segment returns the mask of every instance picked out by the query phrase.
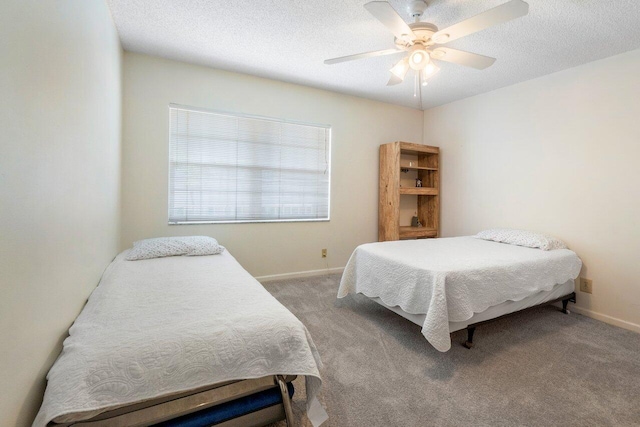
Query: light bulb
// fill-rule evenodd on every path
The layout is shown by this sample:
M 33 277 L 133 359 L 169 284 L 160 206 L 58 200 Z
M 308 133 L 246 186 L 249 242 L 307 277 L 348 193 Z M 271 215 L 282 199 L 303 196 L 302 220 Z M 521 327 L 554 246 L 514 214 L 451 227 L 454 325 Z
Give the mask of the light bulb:
M 421 70 L 430 62 L 429 55 L 420 45 L 410 54 L 409 61 L 409 65 L 412 69 L 417 70 Z
M 425 82 L 426 84 L 426 80 L 436 74 L 436 73 L 441 69 L 437 66 L 432 62 L 428 63 L 421 72 L 421 76 L 424 83 Z
M 401 60 L 393 66 L 390 70 L 391 72 L 401 80 L 403 80 L 405 76 L 409 69 L 409 66 L 407 62 L 406 58 Z

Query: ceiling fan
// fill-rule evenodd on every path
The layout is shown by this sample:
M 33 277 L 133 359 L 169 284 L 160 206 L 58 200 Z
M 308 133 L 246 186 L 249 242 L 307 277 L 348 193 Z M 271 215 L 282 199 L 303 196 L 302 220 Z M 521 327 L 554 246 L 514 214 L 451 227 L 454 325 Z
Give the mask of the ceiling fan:
M 415 22 L 407 24 L 387 1 L 372 1 L 365 4 L 365 8 L 394 34 L 396 48 L 363 53 L 325 60 L 324 64 L 335 64 L 353 60 L 405 52 L 409 53 L 390 69 L 391 75 L 387 85 L 401 84 L 410 68 L 416 72 L 416 91 L 420 84 L 425 86 L 429 78 L 438 72 L 439 68 L 432 60 L 439 60 L 479 69 L 484 69 L 492 65 L 497 59 L 481 55 L 441 46 L 447 43 L 498 24 L 503 23 L 528 14 L 529 4 L 521 0 L 512 0 L 440 31 L 434 24 L 419 21 L 427 7 L 427 2 L 420 0 L 411 2 L 409 9 Z

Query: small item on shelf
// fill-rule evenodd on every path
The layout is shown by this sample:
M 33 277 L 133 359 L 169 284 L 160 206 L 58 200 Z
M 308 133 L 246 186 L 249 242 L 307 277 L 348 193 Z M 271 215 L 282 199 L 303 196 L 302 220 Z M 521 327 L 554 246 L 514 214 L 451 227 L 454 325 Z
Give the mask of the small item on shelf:
M 416 178 L 416 185 L 414 185 L 418 188 L 421 188 L 422 186 L 422 180 L 420 178 Z
M 422 225 L 419 220 L 417 216 L 413 216 L 411 220 L 411 227 L 422 227 Z

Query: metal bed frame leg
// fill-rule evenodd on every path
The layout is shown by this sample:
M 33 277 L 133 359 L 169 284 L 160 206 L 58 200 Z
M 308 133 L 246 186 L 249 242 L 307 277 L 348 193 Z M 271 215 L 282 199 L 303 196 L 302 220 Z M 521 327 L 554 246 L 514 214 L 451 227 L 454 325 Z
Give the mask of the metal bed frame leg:
M 570 314 L 570 312 L 567 308 L 568 303 L 571 302 L 576 303 L 576 296 L 575 292 L 566 296 L 569 298 L 567 298 L 562 300 L 562 306 L 563 304 L 562 312 L 565 314 Z
M 295 427 L 295 421 L 293 416 L 293 412 L 290 397 L 288 391 L 287 385 L 285 381 L 283 376 L 277 375 L 275 379 L 280 388 L 287 425 L 289 427 Z
M 462 344 L 462 345 L 468 349 L 471 349 L 473 346 L 473 336 L 476 328 L 474 327 L 467 327 L 468 338 L 466 342 Z

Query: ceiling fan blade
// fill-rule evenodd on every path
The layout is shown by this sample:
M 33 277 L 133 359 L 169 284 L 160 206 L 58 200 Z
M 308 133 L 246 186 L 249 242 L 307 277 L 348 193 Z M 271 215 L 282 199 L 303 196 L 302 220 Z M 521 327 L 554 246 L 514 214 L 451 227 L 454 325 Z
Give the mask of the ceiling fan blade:
M 387 84 L 387 86 L 391 86 L 399 84 L 403 82 L 403 79 L 402 79 L 394 74 L 392 72 L 389 80 Z
M 431 56 L 434 59 L 470 67 L 482 70 L 492 65 L 497 59 L 477 54 L 445 47 L 438 47 L 432 51 Z
M 436 44 L 443 44 L 485 29 L 511 20 L 526 15 L 529 7 L 528 3 L 521 0 L 512 0 L 508 2 L 484 12 L 466 20 L 439 31 L 434 34 L 431 38 Z
M 384 25 L 399 39 L 409 38 L 411 40 L 415 40 L 416 36 L 415 35 L 409 26 L 387 1 L 371 1 L 363 6 L 377 19 Z
M 325 60 L 323 63 L 329 65 L 348 61 L 367 58 L 379 56 L 388 55 L 396 53 L 403 52 L 402 50 L 394 49 L 389 49 L 385 50 L 382 50 L 362 53 Z

